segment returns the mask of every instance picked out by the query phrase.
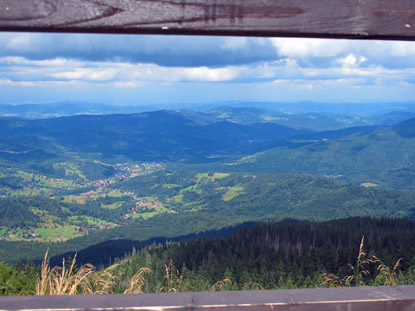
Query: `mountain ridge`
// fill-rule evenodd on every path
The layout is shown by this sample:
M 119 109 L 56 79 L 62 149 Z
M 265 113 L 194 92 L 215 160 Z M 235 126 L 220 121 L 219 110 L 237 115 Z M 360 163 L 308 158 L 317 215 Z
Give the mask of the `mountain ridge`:
M 162 110 L 164 111 L 148 112 L 139 114 L 95 116 L 86 115 L 37 120 L 19 120 L 7 118 L 0 119 L 0 124 L 3 134 L 0 140 L 0 149 L 14 151 L 35 148 L 49 149 L 54 146 L 56 150 L 65 148 L 71 151 L 91 153 L 101 153 L 109 156 L 121 154 L 136 160 L 162 160 L 205 159 L 216 154 L 226 156 L 263 150 L 278 144 L 279 140 L 291 136 L 306 132 L 275 124 L 263 125 L 245 125 L 224 121 L 206 124 L 199 124 L 178 112 Z

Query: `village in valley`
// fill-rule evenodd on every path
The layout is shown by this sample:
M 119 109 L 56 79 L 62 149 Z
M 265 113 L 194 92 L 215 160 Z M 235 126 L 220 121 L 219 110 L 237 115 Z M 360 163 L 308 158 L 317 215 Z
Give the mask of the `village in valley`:
M 135 177 L 152 173 L 160 170 L 164 170 L 166 168 L 162 164 L 156 163 L 150 163 L 132 164 L 126 163 L 122 164 L 118 162 L 115 166 L 116 172 L 114 176 L 109 178 L 96 180 L 97 181 L 90 181 L 83 183 L 84 187 L 94 186 L 96 188 L 102 188 L 115 183 L 121 181 Z
M 73 215 L 62 219 L 47 211 L 34 206 L 30 206 L 30 211 L 43 220 L 36 226 L 7 226 L 0 224 L 0 239 L 14 241 L 22 240 L 53 241 L 61 241 L 83 235 L 87 235 L 90 231 L 108 229 L 125 224 L 134 219 L 141 219 L 146 220 L 158 214 L 165 213 L 177 213 L 167 207 L 171 198 L 160 199 L 156 196 L 138 196 L 133 191 L 123 189 L 119 184 L 132 178 L 149 174 L 166 169 L 165 165 L 158 163 L 118 163 L 113 166 L 115 174 L 110 177 L 93 180 L 87 180 L 77 165 L 73 163 L 58 163 L 57 166 L 63 166 L 67 175 L 72 178 L 55 178 L 31 172 L 17 171 L 19 172 L 4 171 L 0 173 L 0 177 L 9 177 L 20 179 L 22 187 L 15 189 L 3 185 L 0 189 L 0 202 L 25 197 L 42 197 L 58 201 L 64 204 L 75 204 L 82 208 L 99 210 L 100 217 L 88 215 Z M 66 206 L 61 208 L 67 210 Z

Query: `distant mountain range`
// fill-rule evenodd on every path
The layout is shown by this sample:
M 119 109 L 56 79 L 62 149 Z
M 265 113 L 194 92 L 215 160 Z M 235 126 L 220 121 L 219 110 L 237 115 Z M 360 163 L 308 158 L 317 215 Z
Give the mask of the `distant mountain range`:
M 36 150 L 44 150 L 51 153 L 60 154 L 65 151 L 70 152 L 99 153 L 108 157 L 120 155 L 136 160 L 155 161 L 170 160 L 168 161 L 205 160 L 226 156 L 251 153 L 266 150 L 277 146 L 286 138 L 306 133 L 311 131 L 295 129 L 273 123 L 256 123 L 245 125 L 226 121 L 216 120 L 219 122 L 202 123 L 190 118 L 179 112 L 171 111 L 158 111 L 138 114 L 94 116 L 87 115 L 38 120 L 19 120 L 11 118 L 0 118 L 0 129 L 2 133 L 0 139 L 0 149 L 3 155 L 16 157 L 20 154 L 31 153 Z
M 28 120 L 6 117 L 0 117 L 0 161 L 12 166 L 45 161 L 52 161 L 79 153 L 83 156 L 101 156 L 108 159 L 122 157 L 136 161 L 164 161 L 180 163 L 212 163 L 212 169 L 223 171 L 290 173 L 305 173 L 336 176 L 341 180 L 356 183 L 370 182 L 382 186 L 415 191 L 415 121 L 414 114 L 409 112 L 391 112 L 386 114 L 366 117 L 354 117 L 325 113 L 286 114 L 261 108 L 236 107 L 220 107 L 209 111 L 183 110 L 172 111 L 166 110 L 129 114 L 101 115 L 81 115 L 46 119 Z
M 353 115 L 328 112 L 287 113 L 269 109 L 262 108 L 222 106 L 208 111 L 188 110 L 179 111 L 188 117 L 201 122 L 217 122 L 217 120 L 225 120 L 230 122 L 242 124 L 263 123 L 275 123 L 297 129 L 305 129 L 315 131 L 322 131 L 335 130 L 358 126 L 391 125 L 415 117 L 415 112 L 401 111 L 395 111 L 382 114 L 376 114 L 368 116 Z
M 215 109 L 224 106 L 235 108 L 243 107 L 247 107 L 272 110 L 284 113 L 292 114 L 311 113 L 309 112 L 331 113 L 345 115 L 354 115 L 361 116 L 380 115 L 395 111 L 404 112 L 415 112 L 415 101 L 410 102 L 374 103 L 322 103 L 311 101 L 307 101 L 292 103 L 257 102 L 248 101 L 244 102 L 240 101 L 226 101 L 200 105 L 192 105 L 182 106 L 191 109 L 196 109 L 205 111 Z M 167 109 L 179 109 L 170 107 Z
M 94 115 L 112 114 L 121 113 L 136 113 L 155 110 L 158 109 L 150 106 L 127 106 L 111 105 L 86 102 L 55 102 L 57 103 L 39 104 L 22 104 L 18 105 L 4 104 L 0 104 L 0 116 L 7 117 L 13 117 L 29 119 L 36 119 L 53 118 L 65 116 L 70 116 L 83 114 Z
M 390 125 L 415 116 L 415 103 L 367 104 L 328 104 L 311 102 L 291 103 L 243 102 L 227 102 L 207 104 L 157 105 L 142 106 L 138 105 L 114 105 L 86 102 L 72 102 L 68 101 L 42 104 L 22 104 L 18 105 L 6 104 L 0 104 L 0 116 L 30 119 L 40 119 L 79 115 L 99 115 L 140 113 L 165 109 L 179 111 L 189 117 L 208 122 L 223 120 L 244 124 L 270 122 L 298 129 L 325 130 L 333 130 L 353 126 L 376 125 Z

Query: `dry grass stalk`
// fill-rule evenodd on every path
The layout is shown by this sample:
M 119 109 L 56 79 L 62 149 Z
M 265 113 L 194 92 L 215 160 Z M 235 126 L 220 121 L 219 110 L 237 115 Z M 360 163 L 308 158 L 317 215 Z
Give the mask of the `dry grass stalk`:
M 252 281 L 248 281 L 250 282 L 245 283 L 242 288 L 244 290 L 264 290 L 264 287 L 260 284 L 256 282 Z
M 356 286 L 360 286 L 363 285 L 363 280 L 364 276 L 366 276 L 370 274 L 369 270 L 365 269 L 365 265 L 371 264 L 375 262 L 374 260 L 365 258 L 367 254 L 363 251 L 364 243 L 364 236 L 362 236 L 361 244 L 360 245 L 358 257 L 355 266 L 349 264 L 349 266 L 352 270 L 354 274 L 350 276 L 346 277 L 346 283 L 352 284 L 350 282 L 354 281 Z
M 124 294 L 131 293 L 143 293 L 142 288 L 145 284 L 145 280 L 144 275 L 152 272 L 153 271 L 149 268 L 143 267 L 139 269 L 139 270 L 130 280 L 128 284 L 128 288 L 124 291 Z
M 363 249 L 364 249 L 364 236 L 363 236 L 360 244 L 359 251 L 355 267 L 349 263 L 349 266 L 353 272 L 353 275 L 348 276 L 341 278 L 331 273 L 326 273 L 322 274 L 324 281 L 320 286 L 331 287 L 338 287 L 351 286 L 352 282 L 357 286 L 363 285 L 363 278 L 371 273 L 366 269 L 366 265 L 375 263 L 375 260 L 366 258 L 366 254 Z
M 104 294 L 113 293 L 111 289 L 115 283 L 116 277 L 113 271 L 118 265 L 114 265 L 102 271 L 92 273 L 81 285 L 83 295 L 84 294 Z
M 165 271 L 166 273 L 164 277 L 167 281 L 167 286 L 165 287 L 160 288 L 159 292 L 180 292 L 181 290 L 181 286 L 183 282 L 183 276 L 180 275 L 178 269 L 176 268 L 172 259 L 170 259 L 169 264 L 170 265 L 165 265 Z
M 82 266 L 79 270 L 75 271 L 76 254 L 68 268 L 65 264 L 65 259 L 61 267 L 55 267 L 51 269 L 49 264 L 48 251 L 47 251 L 41 266 L 41 272 L 36 287 L 36 295 L 64 295 L 87 294 L 103 294 L 112 293 L 112 288 L 115 284 L 116 276 L 113 270 L 119 265 L 114 265 L 100 272 L 95 271 L 94 266 L 87 264 Z M 131 279 L 128 287 L 124 293 L 142 293 L 142 287 L 145 281 L 144 275 L 152 272 L 150 268 L 141 268 Z
M 319 286 L 322 286 L 332 288 L 336 288 L 343 287 L 349 284 L 348 281 L 348 279 L 349 277 L 342 278 L 342 279 L 335 275 L 331 273 L 324 273 L 322 276 L 324 280 L 324 282 Z
M 81 267 L 78 271 L 74 272 L 74 270 L 76 259 L 76 254 L 68 269 L 65 265 L 65 260 L 63 260 L 62 267 L 58 267 L 50 268 L 49 263 L 48 253 L 47 251 L 41 266 L 41 271 L 40 278 L 36 286 L 36 295 L 73 295 L 79 293 L 79 291 L 83 286 L 87 279 L 94 271 L 94 267 L 88 264 Z
M 399 268 L 403 259 L 404 258 L 400 258 L 395 264 L 393 269 L 392 269 L 385 264 L 378 258 L 374 255 L 375 261 L 375 262 L 379 264 L 377 268 L 379 272 L 379 273 L 376 278 L 380 280 L 384 280 L 384 285 L 387 286 L 396 286 L 397 282 L 396 278 L 398 274 L 397 275 L 397 271 Z
M 223 280 L 219 281 L 212 286 L 211 291 L 222 291 L 231 290 L 232 284 L 231 280 L 227 278 L 226 278 Z
M 40 277 L 37 282 L 36 287 L 36 295 L 47 295 L 49 291 L 49 280 L 50 270 L 48 254 L 48 249 L 45 254 L 44 259 L 42 262 L 41 266 L 41 270 Z

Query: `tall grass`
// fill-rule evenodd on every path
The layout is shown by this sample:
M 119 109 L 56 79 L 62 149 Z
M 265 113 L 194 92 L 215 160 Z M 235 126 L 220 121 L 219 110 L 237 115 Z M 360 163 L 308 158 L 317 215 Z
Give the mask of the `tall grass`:
M 113 293 L 112 288 L 116 283 L 117 277 L 114 273 L 114 269 L 119 265 L 114 265 L 102 271 L 95 271 L 88 276 L 85 281 L 80 284 L 80 293 L 85 294 L 104 294 Z
M 224 279 L 219 281 L 212 286 L 211 291 L 222 291 L 231 290 L 232 288 L 232 282 L 230 279 L 226 278 Z
M 124 292 L 124 294 L 131 293 L 143 293 L 142 288 L 145 284 L 145 280 L 144 275 L 147 274 L 151 273 L 153 271 L 149 268 L 143 267 L 138 270 L 138 272 L 129 280 L 127 289 Z
M 392 269 L 385 264 L 378 258 L 374 255 L 375 262 L 379 264 L 378 265 L 377 269 L 379 273 L 376 278 L 382 281 L 384 281 L 384 285 L 387 286 L 393 286 L 397 285 L 397 280 L 398 274 L 397 272 L 400 266 L 403 259 L 403 258 L 398 259 L 398 261 L 397 261 Z
M 69 266 L 65 265 L 65 259 L 63 259 L 62 267 L 57 266 L 51 269 L 49 265 L 48 251 L 47 251 L 41 266 L 40 276 L 36 288 L 36 295 L 72 295 L 80 293 L 80 290 L 87 287 L 88 279 L 93 273 L 94 267 L 89 264 L 84 265 L 75 272 L 74 268 L 76 260 L 76 254 Z
M 363 285 L 363 279 L 364 277 L 369 275 L 370 273 L 368 269 L 367 270 L 367 265 L 374 263 L 374 260 L 367 258 L 366 259 L 366 254 L 363 249 L 364 245 L 364 236 L 362 236 L 362 239 L 360 244 L 358 256 L 356 262 L 354 266 L 350 264 L 349 265 L 353 272 L 353 275 L 347 277 L 345 282 L 351 284 L 353 280 L 355 284 L 355 286 L 359 286 Z
M 382 281 L 385 286 L 392 286 L 397 285 L 398 270 L 403 259 L 404 258 L 400 258 L 396 263 L 392 269 L 385 264 L 385 263 L 375 256 L 371 258 L 366 258 L 367 255 L 364 251 L 364 236 L 363 236 L 360 244 L 358 256 L 355 265 L 348 264 L 350 268 L 353 272 L 353 274 L 342 278 L 331 273 L 326 273 L 322 274 L 324 281 L 320 286 L 329 287 L 336 287 L 353 286 L 351 285 L 360 286 L 364 285 L 364 278 L 370 275 L 369 267 L 374 264 L 377 265 L 376 269 L 378 272 L 375 279 Z
M 183 277 L 184 276 L 180 275 L 179 271 L 174 264 L 173 260 L 171 258 L 168 265 L 165 264 L 165 277 L 164 275 L 165 282 L 165 286 L 161 288 L 160 288 L 159 292 L 180 292 L 183 282 Z
M 76 254 L 69 264 L 65 264 L 65 259 L 63 259 L 62 266 L 57 266 L 50 269 L 48 254 L 47 250 L 41 266 L 40 275 L 37 282 L 35 295 L 64 295 L 87 294 L 104 294 L 113 293 L 113 289 L 116 284 L 118 277 L 115 270 L 119 265 L 114 265 L 102 271 L 96 271 L 94 265 L 86 264 L 77 269 L 75 264 L 76 262 Z M 145 275 L 153 271 L 149 268 L 141 268 L 129 281 L 124 293 L 143 293 L 142 288 L 145 283 Z

